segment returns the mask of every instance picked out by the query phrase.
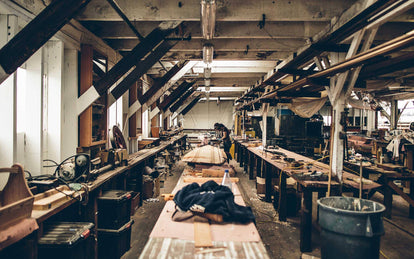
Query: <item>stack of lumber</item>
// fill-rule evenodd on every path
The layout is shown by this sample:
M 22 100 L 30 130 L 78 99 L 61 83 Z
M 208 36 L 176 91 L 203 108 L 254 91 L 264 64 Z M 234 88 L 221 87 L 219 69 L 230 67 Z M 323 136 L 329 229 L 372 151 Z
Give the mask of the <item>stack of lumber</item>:
M 210 145 L 207 145 L 202 147 L 193 150 L 186 154 L 182 159 L 182 161 L 191 163 L 212 164 L 216 164 L 218 165 L 222 164 L 226 161 L 226 157 L 227 157 L 224 151 L 216 147 L 214 147 Z

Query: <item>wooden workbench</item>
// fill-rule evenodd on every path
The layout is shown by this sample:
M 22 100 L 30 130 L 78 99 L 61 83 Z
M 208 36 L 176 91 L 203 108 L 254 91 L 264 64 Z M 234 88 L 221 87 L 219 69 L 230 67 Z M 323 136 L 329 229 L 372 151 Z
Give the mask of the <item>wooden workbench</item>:
M 209 248 L 195 248 L 194 233 L 194 224 L 192 219 L 181 222 L 172 221 L 172 215 L 175 210 L 175 205 L 174 201 L 167 201 L 166 205 L 161 213 L 139 258 L 163 258 L 163 255 L 168 255 L 169 258 L 263 258 L 265 259 L 269 257 L 258 232 L 253 222 L 246 224 L 222 223 L 211 223 L 210 226 L 213 247 Z M 237 185 L 233 184 L 233 192 L 235 196 L 235 202 L 241 205 L 245 205 Z M 187 185 L 184 173 L 180 178 L 172 194 L 174 194 L 184 186 Z M 208 181 L 211 178 L 199 178 L 198 180 Z
M 265 201 L 271 202 L 273 193 L 275 188 L 272 184 L 272 178 L 279 178 L 279 183 L 277 187 L 279 192 L 278 209 L 279 221 L 287 221 L 287 185 L 286 181 L 289 176 L 297 181 L 297 189 L 302 195 L 300 235 L 300 248 L 302 252 L 308 252 L 312 250 L 311 245 L 312 221 L 312 200 L 313 192 L 317 192 L 319 198 L 324 197 L 328 188 L 328 181 L 302 180 L 298 175 L 308 171 L 308 169 L 296 168 L 292 168 L 289 163 L 268 152 L 263 151 L 260 147 L 256 147 L 248 142 L 236 139 L 235 141 L 236 145 L 237 160 L 249 175 L 249 179 L 254 179 L 254 169 L 256 166 L 256 175 L 265 178 Z M 329 171 L 329 167 L 325 164 L 278 147 L 277 151 L 284 154 L 287 158 L 292 158 L 305 164 L 312 164 L 311 170 L 320 171 L 326 175 Z M 347 172 L 343 172 L 343 185 L 349 188 L 359 189 L 358 176 L 352 174 Z M 381 187 L 376 182 L 369 184 L 364 184 L 363 188 L 365 192 Z M 333 192 L 338 192 L 340 188 L 340 184 L 336 181 L 332 181 L 331 186 Z
M 178 135 L 173 137 L 168 141 L 162 141 L 159 146 L 154 147 L 149 149 L 144 149 L 137 152 L 129 155 L 128 165 L 118 167 L 99 175 L 94 181 L 87 183 L 89 194 L 96 190 L 100 191 L 100 188 L 106 183 L 110 181 L 119 176 L 125 176 L 127 172 L 142 163 L 146 163 L 160 152 L 164 150 L 169 146 L 181 141 L 186 141 L 186 134 L 182 135 Z M 45 220 L 61 211 L 65 208 L 76 202 L 73 198 L 65 201 L 54 207 L 48 210 L 33 210 L 32 217 L 36 219 L 38 223 L 42 223 Z M 99 196 L 99 192 L 97 196 Z
M 384 216 L 391 219 L 392 215 L 392 204 L 393 200 L 392 196 L 394 192 L 401 196 L 409 205 L 409 217 L 414 219 L 414 174 L 412 173 L 403 174 L 394 170 L 387 170 L 376 165 L 372 165 L 366 166 L 363 165 L 363 176 L 369 179 L 372 179 L 383 186 L 381 191 L 384 197 L 383 203 L 386 207 L 386 212 L 385 210 Z M 409 183 L 409 193 L 407 194 L 397 186 L 394 182 L 396 180 L 405 181 Z M 357 172 L 359 172 L 360 165 L 354 163 L 348 162 L 344 162 L 344 165 Z M 386 167 L 392 169 L 394 165 L 390 164 L 390 165 Z M 374 191 L 370 194 L 373 195 Z
M 20 257 L 31 258 L 37 258 L 37 240 L 41 237 L 43 228 L 43 223 L 50 218 L 58 214 L 59 216 L 68 212 L 67 208 L 76 203 L 81 199 L 86 202 L 86 206 L 80 206 L 80 211 L 69 209 L 76 212 L 68 216 L 63 215 L 67 220 L 91 222 L 95 224 L 95 229 L 97 226 L 97 200 L 101 194 L 103 189 L 114 187 L 118 189 L 126 189 L 126 177 L 133 171 L 138 172 L 139 191 L 142 191 L 142 175 L 141 170 L 136 170 L 146 165 L 153 166 L 153 161 L 157 154 L 172 145 L 179 143 L 180 146 L 185 146 L 187 134 L 181 134 L 172 137 L 167 141 L 161 141 L 160 145 L 148 149 L 144 149 L 129 155 L 128 165 L 114 168 L 97 176 L 93 181 L 86 183 L 87 189 L 78 192 L 73 196 L 77 199 L 63 199 L 53 204 L 50 209 L 40 210 L 33 209 L 31 216 L 38 222 L 39 230 L 21 241 L 17 246 L 13 245 L 13 251 L 17 249 L 23 249 L 25 250 Z M 96 259 L 97 253 L 94 254 Z M 95 252 L 97 247 L 95 244 Z

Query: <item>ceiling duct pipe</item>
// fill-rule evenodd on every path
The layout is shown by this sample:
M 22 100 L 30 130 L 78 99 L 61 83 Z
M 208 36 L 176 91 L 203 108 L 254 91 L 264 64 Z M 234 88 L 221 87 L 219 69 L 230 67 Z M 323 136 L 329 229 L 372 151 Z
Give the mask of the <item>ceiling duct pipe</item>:
M 202 29 L 203 39 L 207 40 L 211 40 L 213 38 L 215 29 L 216 4 L 214 0 L 201 0 L 201 25 Z

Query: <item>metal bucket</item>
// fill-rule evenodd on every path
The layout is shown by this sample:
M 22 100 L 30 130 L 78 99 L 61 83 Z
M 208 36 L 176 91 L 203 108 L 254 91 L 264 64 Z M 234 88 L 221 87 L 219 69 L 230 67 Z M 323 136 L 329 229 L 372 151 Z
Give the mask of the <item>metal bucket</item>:
M 321 234 L 321 258 L 350 258 L 354 259 L 363 258 L 379 258 L 380 242 L 380 237 L 384 234 L 384 230 L 382 218 L 382 214 L 385 210 L 385 206 L 379 203 L 368 200 L 355 198 L 338 196 L 339 197 L 327 197 L 318 200 L 318 213 L 319 223 L 322 229 Z

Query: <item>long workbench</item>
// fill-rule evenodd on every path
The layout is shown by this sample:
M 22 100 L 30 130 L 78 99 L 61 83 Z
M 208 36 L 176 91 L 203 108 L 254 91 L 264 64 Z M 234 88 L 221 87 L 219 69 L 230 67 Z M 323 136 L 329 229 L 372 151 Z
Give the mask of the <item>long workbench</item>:
M 178 144 L 185 147 L 187 135 L 185 133 L 171 137 L 169 141 L 161 141 L 160 145 L 150 148 L 141 150 L 135 153 L 129 155 L 128 164 L 124 166 L 119 166 L 110 170 L 100 174 L 92 181 L 85 183 L 86 190 L 79 191 L 74 194 L 74 198 L 63 199 L 58 202 L 53 204 L 50 208 L 40 210 L 34 209 L 32 212 L 32 218 L 34 218 L 39 226 L 39 230 L 26 237 L 27 241 L 26 244 L 22 244 L 24 248 L 28 250 L 26 258 L 37 258 L 37 240 L 42 235 L 43 223 L 50 218 L 60 213 L 72 205 L 81 201 L 86 202 L 85 206 L 81 206 L 80 214 L 75 212 L 76 218 L 69 217 L 68 220 L 77 221 L 76 220 L 94 223 L 97 227 L 97 199 L 102 193 L 103 188 L 113 187 L 117 189 L 126 189 L 126 177 L 133 171 L 139 170 L 137 182 L 139 183 L 138 191 L 142 192 L 142 173 L 139 169 L 146 165 L 153 166 L 153 161 L 157 154 L 168 148 L 169 146 Z M 139 196 L 142 200 L 142 195 Z
M 414 218 L 414 174 L 409 172 L 403 173 L 396 171 L 395 168 L 401 168 L 402 166 L 399 167 L 392 164 L 388 165 L 366 165 L 362 165 L 363 172 L 363 176 L 376 182 L 382 185 L 382 189 L 381 191 L 384 197 L 383 203 L 386 207 L 386 212 L 385 210 L 384 216 L 391 219 L 392 213 L 392 204 L 393 200 L 392 196 L 394 192 L 402 197 L 409 205 L 409 218 Z M 397 180 L 408 182 L 409 188 L 409 193 L 407 193 L 400 189 L 400 188 L 393 182 Z M 359 172 L 361 165 L 345 161 L 345 165 L 355 171 Z
M 287 178 L 291 177 L 295 180 L 297 184 L 296 188 L 302 195 L 300 234 L 300 250 L 303 252 L 308 252 L 312 250 L 311 244 L 312 224 L 312 200 L 313 192 L 317 192 L 319 198 L 324 197 L 328 189 L 328 181 L 319 179 L 311 180 L 302 176 L 310 171 L 319 171 L 326 175 L 329 173 L 329 167 L 325 164 L 287 150 L 280 148 L 276 149 L 278 154 L 283 154 L 283 157 L 266 151 L 260 146 L 256 147 L 259 143 L 255 142 L 248 142 L 236 139 L 235 141 L 236 147 L 236 159 L 249 175 L 249 179 L 254 179 L 254 169 L 256 166 L 256 175 L 265 178 L 265 201 L 271 202 L 275 189 L 279 194 L 279 198 L 276 202 L 280 221 L 287 221 Z M 359 189 L 359 177 L 347 172 L 343 172 L 343 186 L 355 189 Z M 373 189 L 380 188 L 379 184 L 372 182 L 363 184 L 363 192 L 368 192 Z M 331 185 L 331 193 L 339 193 L 341 186 L 337 181 L 332 180 Z M 292 167 L 290 163 L 285 160 L 284 157 L 298 161 L 305 165 L 299 168 Z M 272 185 L 272 178 L 278 178 L 280 183 L 275 186 Z M 306 165 L 311 165 L 309 170 Z M 251 143 L 257 143 L 253 146 Z
M 178 222 L 172 220 L 172 216 L 175 210 L 175 204 L 173 200 L 167 201 L 161 213 L 139 258 L 162 258 L 166 257 L 171 258 L 258 258 L 268 259 L 269 257 L 253 221 L 247 224 L 225 223 L 210 223 L 208 228 L 204 228 L 200 235 L 204 237 L 211 233 L 212 246 L 207 248 L 197 247 L 196 228 L 195 223 L 193 218 L 183 221 Z M 203 178 L 188 176 L 184 173 L 180 178 L 172 194 L 174 194 L 187 184 L 195 180 L 200 184 L 211 179 L 221 182 L 221 178 Z M 235 202 L 240 205 L 246 205 L 237 186 L 234 182 L 232 188 L 235 198 Z

